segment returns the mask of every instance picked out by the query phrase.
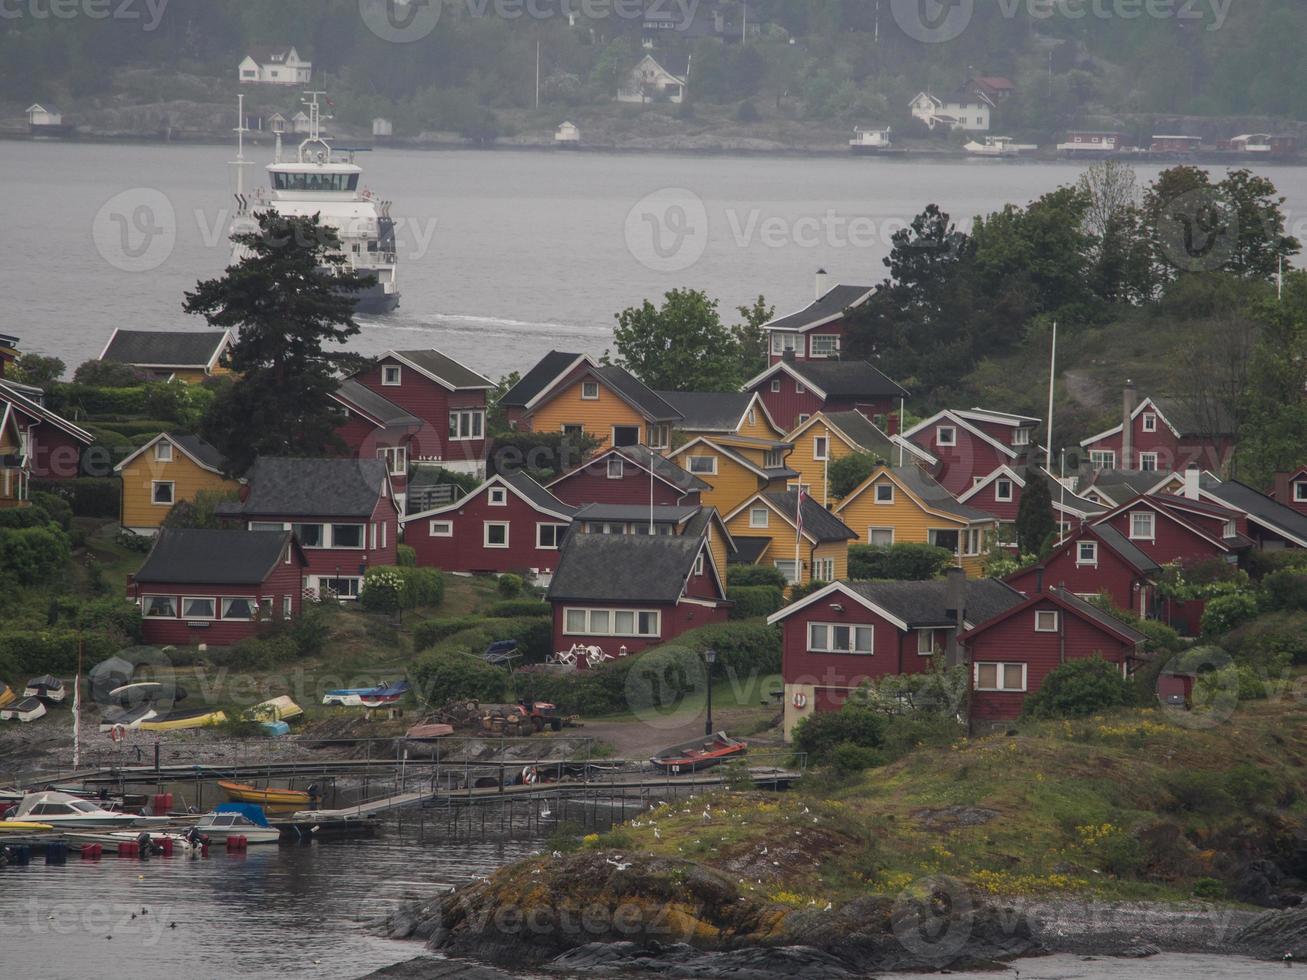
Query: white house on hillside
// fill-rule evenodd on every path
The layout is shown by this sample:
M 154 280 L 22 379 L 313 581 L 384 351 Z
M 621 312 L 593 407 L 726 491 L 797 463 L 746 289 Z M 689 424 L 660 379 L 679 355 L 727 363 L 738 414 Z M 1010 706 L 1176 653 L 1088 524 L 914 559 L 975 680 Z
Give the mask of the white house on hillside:
M 33 129 L 44 127 L 55 127 L 62 126 L 63 121 L 61 112 L 55 106 L 45 107 L 40 104 L 34 104 L 26 110 L 29 126 Z
M 569 121 L 564 121 L 557 129 L 554 137 L 555 143 L 559 145 L 574 146 L 580 143 L 580 132 L 578 127 L 573 123 Z
M 312 63 L 301 59 L 294 46 L 260 46 L 250 48 L 246 57 L 241 61 L 238 69 L 239 79 L 242 84 L 308 85 L 311 80 Z
M 635 68 L 628 73 L 619 85 L 616 101 L 628 103 L 668 102 L 678 104 L 683 102 L 688 90 L 688 65 L 684 75 L 677 75 L 663 67 L 652 55 L 646 55 Z
M 383 117 L 377 117 L 372 120 L 372 134 L 374 138 L 388 138 L 393 137 L 394 133 L 393 123 L 390 119 Z
M 910 103 L 911 114 L 933 130 L 941 125 L 951 129 L 973 132 L 989 132 L 991 124 L 991 111 L 994 107 L 993 102 L 982 93 L 965 90 L 946 97 L 938 97 L 926 92 L 919 93 Z

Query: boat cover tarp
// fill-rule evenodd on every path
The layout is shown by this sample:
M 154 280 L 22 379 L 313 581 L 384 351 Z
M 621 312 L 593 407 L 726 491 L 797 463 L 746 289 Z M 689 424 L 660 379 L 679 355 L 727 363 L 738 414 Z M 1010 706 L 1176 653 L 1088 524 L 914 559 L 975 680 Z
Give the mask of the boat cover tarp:
M 243 816 L 260 827 L 265 827 L 269 826 L 263 807 L 256 804 L 231 802 L 215 805 L 213 813 L 235 813 Z

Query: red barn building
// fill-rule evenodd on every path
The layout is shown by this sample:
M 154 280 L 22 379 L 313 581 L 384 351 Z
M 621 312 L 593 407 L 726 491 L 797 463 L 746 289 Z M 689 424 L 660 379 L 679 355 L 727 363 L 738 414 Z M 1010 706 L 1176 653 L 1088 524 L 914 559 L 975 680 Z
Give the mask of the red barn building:
M 260 623 L 293 619 L 300 614 L 307 559 L 290 531 L 266 532 L 161 528 L 140 570 L 130 579 L 128 596 L 142 608 L 144 642 L 154 645 L 233 644 L 254 635 Z
M 1141 618 L 1152 618 L 1155 613 L 1155 578 L 1161 571 L 1160 566 L 1117 529 L 1107 524 L 1081 526 L 1059 544 L 1041 565 L 1022 570 L 1007 578 L 1007 583 L 1026 595 L 1036 593 L 1041 582 L 1054 583 L 1081 597 L 1107 595 L 1116 607 L 1132 612 Z
M 867 285 L 833 285 L 824 269 L 817 273 L 814 302 L 798 312 L 774 319 L 761 327 L 768 337 L 771 364 L 779 363 L 789 354 L 797 361 L 839 359 L 843 347 L 847 320 L 850 313 L 866 304 L 876 292 L 876 287 Z
M 552 606 L 555 650 L 566 651 L 577 645 L 598 647 L 611 657 L 634 654 L 672 640 L 688 630 L 727 620 L 731 604 L 726 598 L 725 573 L 714 559 L 707 535 L 657 536 L 574 534 L 568 537 L 546 598 Z
M 973 488 L 977 482 L 1004 466 L 1023 470 L 1030 460 L 1031 451 L 1039 449 L 1034 436 L 1042 421 L 1033 418 L 977 409 L 969 411 L 944 410 L 904 432 L 904 437 L 936 458 L 938 462 L 929 472 L 951 493 L 957 495 Z
M 1228 410 L 1214 402 L 1199 411 L 1176 400 L 1151 397 L 1139 401 L 1136 385 L 1127 382 L 1123 403 L 1123 419 L 1121 423 L 1082 442 L 1080 446 L 1094 469 L 1154 472 L 1181 472 L 1193 466 L 1219 473 L 1226 472 L 1233 451 L 1235 426 Z
M 1046 677 L 1056 668 L 1071 661 L 1099 657 L 1119 667 L 1126 677 L 1143 658 L 1144 636 L 1105 612 L 1059 587 L 1046 592 L 1039 588 L 1026 599 L 961 634 L 960 640 L 968 655 L 972 673 L 970 716 L 973 723 L 1012 721 L 1021 715 L 1027 696 L 1039 691 Z
M 747 383 L 744 390 L 758 394 L 775 423 L 788 433 L 819 412 L 831 413 L 858 411 L 889 435 L 897 434 L 902 401 L 908 397 L 908 392 L 866 361 L 817 360 L 799 361 L 787 353 L 784 358 Z
M 660 454 L 642 446 L 628 446 L 607 449 L 585 463 L 552 481 L 546 486 L 552 494 L 570 506 L 581 507 L 590 504 L 605 504 L 639 506 L 700 506 L 701 494 L 712 489 L 710 485 Z
M 368 567 L 395 566 L 400 514 L 383 459 L 293 459 L 264 457 L 257 460 L 242 483 L 240 502 L 221 504 L 216 509 L 227 523 L 240 525 L 251 531 L 293 531 L 308 561 L 305 588 L 349 599 L 358 598 Z
M 528 578 L 550 577 L 558 566 L 559 556 L 575 511 L 523 472 L 495 474 L 475 490 L 453 504 L 407 517 L 404 521 L 404 542 L 416 550 L 418 565 L 465 573 L 516 573 Z

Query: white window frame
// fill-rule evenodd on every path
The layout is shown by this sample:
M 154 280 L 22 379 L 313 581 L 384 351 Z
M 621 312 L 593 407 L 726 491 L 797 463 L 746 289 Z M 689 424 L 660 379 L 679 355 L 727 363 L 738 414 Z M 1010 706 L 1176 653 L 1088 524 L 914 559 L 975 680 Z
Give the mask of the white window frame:
M 599 381 L 583 381 L 581 384 L 581 399 L 588 401 L 596 401 L 600 400 L 601 394 Z M 591 390 L 594 394 L 588 394 Z
M 1293 486 L 1294 490 L 1293 497 L 1295 503 L 1307 503 L 1307 481 L 1301 480 L 1294 482 Z
M 431 520 L 429 523 L 429 536 L 440 538 L 452 538 L 454 535 L 454 525 L 453 521 L 447 520 Z
M 963 557 L 975 557 L 983 554 L 985 532 L 984 528 L 967 528 L 959 535 L 959 546 L 963 549 Z
M 694 475 L 699 476 L 707 475 L 714 476 L 718 475 L 718 458 L 714 455 L 712 456 L 688 456 L 688 472 Z M 704 463 L 708 464 L 706 468 L 701 467 Z
M 873 495 L 874 503 L 879 506 L 894 506 L 896 494 L 895 492 L 896 488 L 893 483 L 887 481 L 878 483 L 873 486 Z M 881 499 L 881 491 L 886 489 L 889 491 L 887 499 Z
M 505 507 L 508 505 L 508 492 L 506 488 L 501 486 L 491 487 L 488 491 L 488 506 Z
M 638 445 L 641 433 L 641 425 L 614 425 L 611 430 L 611 445 L 615 447 L 622 448 L 632 445 Z M 634 443 L 621 443 L 619 446 L 618 437 L 618 430 L 635 430 L 636 438 Z
M 1019 427 L 1014 431 L 1012 443 L 1013 446 L 1026 446 L 1030 445 L 1031 439 L 1031 430 L 1026 427 Z
M 388 387 L 397 387 L 402 386 L 402 367 L 399 365 L 382 365 L 382 385 Z
M 895 536 L 895 528 L 891 527 L 868 527 L 868 545 L 876 547 L 893 547 Z M 888 533 L 890 538 L 888 545 L 876 545 L 874 537 L 877 532 L 882 533 Z
M 1012 502 L 1014 498 L 1014 492 L 1015 482 L 1008 478 L 1001 478 L 995 481 L 995 499 L 999 502 Z
M 813 457 L 814 461 L 829 461 L 830 453 L 830 439 L 828 435 L 820 435 L 813 438 Z
M 253 596 L 220 596 L 218 600 L 217 612 L 221 621 L 242 622 L 252 622 L 258 616 L 260 609 L 260 602 Z M 252 614 L 248 617 L 235 617 L 227 615 L 227 604 L 235 600 L 244 601 L 248 603 Z
M 363 589 L 363 577 L 359 576 L 335 575 L 323 575 L 315 577 L 316 588 L 321 592 L 331 587 L 326 584 L 330 582 L 341 583 L 349 583 L 352 589 L 348 588 L 343 592 L 334 590 L 337 599 L 352 600 L 357 600 Z
M 563 634 L 569 636 L 590 636 L 610 638 L 655 639 L 662 638 L 662 610 L 601 607 L 565 607 L 563 618 Z M 627 631 L 618 631 L 616 624 L 619 615 L 631 615 L 632 629 Z M 593 621 L 597 615 L 605 617 L 608 624 L 606 629 L 595 631 Z M 575 629 L 569 621 L 577 615 L 585 617 L 585 626 L 581 629 Z M 652 630 L 641 630 L 641 617 L 652 617 Z
M 176 498 L 175 481 L 167 480 L 156 480 L 151 482 L 151 501 L 153 506 L 163 506 L 172 507 L 176 502 Z M 163 486 L 169 487 L 169 500 L 165 501 L 161 501 L 157 499 L 157 490 Z
M 781 381 L 778 379 L 773 379 L 770 385 L 770 389 L 772 393 L 780 393 L 781 389 Z
M 1159 454 L 1155 452 L 1141 452 L 1139 455 L 1139 468 L 1141 472 L 1157 472 L 1159 464 Z
M 705 568 L 705 555 L 701 552 L 697 557 L 695 562 L 694 573 L 695 576 L 700 576 L 704 574 Z
M 1145 433 L 1156 433 L 1158 428 L 1157 424 L 1158 418 L 1155 413 L 1146 413 L 1142 415 L 1142 431 Z
M 165 463 L 174 461 L 173 444 L 165 440 L 156 444 L 154 448 L 154 457 L 155 461 Z
M 1060 611 L 1056 610 L 1036 610 L 1034 630 L 1038 633 L 1055 633 L 1059 632 L 1060 619 Z M 1051 625 L 1040 625 L 1048 623 L 1051 616 Z
M 792 559 L 778 559 L 773 562 L 774 567 L 780 572 L 789 585 L 797 585 L 802 584 L 802 562 L 796 562 Z M 787 569 L 792 571 L 794 574 L 787 574 Z
M 797 417 L 797 424 L 801 425 L 807 422 L 811 417 L 809 414 L 799 414 Z
M 1000 662 L 976 662 L 973 668 L 973 690 L 996 693 L 1025 693 L 1028 689 L 1028 664 L 1024 663 Z M 980 672 L 982 667 L 995 667 L 997 687 L 982 687 L 980 683 Z M 1006 687 L 1006 676 L 1008 667 L 1019 667 L 1021 671 L 1021 686 L 1017 688 Z
M 796 380 L 795 385 L 795 395 L 803 395 L 807 393 L 806 385 L 802 382 Z
M 1237 524 L 1235 520 L 1231 519 L 1226 522 L 1223 531 L 1223 537 L 1228 539 L 1237 536 L 1238 532 L 1237 528 Z
M 1098 542 L 1082 540 L 1076 544 L 1076 567 L 1098 567 Z
M 570 525 L 558 523 L 540 522 L 537 526 L 537 550 L 551 550 L 556 551 L 560 549 L 559 541 Z M 552 545 L 543 543 L 544 531 L 550 528 L 554 529 L 554 541 Z
M 619 457 L 610 457 L 607 461 L 607 479 L 612 480 L 620 480 L 624 478 L 624 460 Z
M 220 606 L 215 596 L 182 596 L 179 604 L 180 618 L 189 621 L 215 621 Z M 186 611 L 189 602 L 208 602 L 213 604 L 213 613 L 209 615 L 188 615 Z
M 293 599 L 293 595 L 287 594 L 283 596 L 282 607 L 282 616 L 283 620 L 288 620 L 292 619 L 294 614 Z
M 450 441 L 477 441 L 485 438 L 485 411 L 481 409 L 450 409 L 449 414 L 449 433 L 448 437 Z
M 487 521 L 483 523 L 483 545 L 486 549 L 495 550 L 508 550 L 511 546 L 511 526 L 509 522 Z M 492 528 L 503 528 L 504 534 L 504 540 L 502 544 L 490 542 L 490 533 Z
M 820 558 L 815 560 L 814 565 L 814 578 L 819 581 L 832 582 L 835 580 L 835 559 L 831 558 Z
M 171 595 L 143 595 L 141 601 L 142 617 L 148 619 L 173 620 L 179 618 L 180 604 L 179 597 Z M 153 600 L 166 600 L 172 604 L 173 610 L 170 615 L 161 615 L 149 613 L 150 605 Z
M 936 648 L 936 640 L 937 628 L 921 628 L 916 631 L 917 635 L 917 654 L 920 656 L 934 656 Z
M 1129 540 L 1155 541 L 1156 537 L 1156 513 L 1149 511 L 1131 511 L 1130 516 Z M 1146 533 L 1138 532 L 1136 521 L 1141 518 L 1146 519 L 1148 527 Z
M 815 334 L 810 337 L 809 344 L 809 356 L 814 359 L 826 359 L 839 357 L 841 347 L 841 337 L 837 334 Z M 829 342 L 829 344 L 823 343 L 819 345 L 819 342 Z M 827 349 L 818 349 L 823 346 Z
M 377 450 L 377 457 L 385 460 L 389 474 L 393 476 L 406 476 L 408 469 L 407 447 L 403 446 L 381 448 Z
M 671 426 L 664 424 L 650 424 L 648 427 L 648 448 L 661 450 L 670 448 Z
M 937 426 L 936 433 L 936 444 L 941 447 L 956 447 L 957 443 L 957 427 L 948 425 Z M 947 440 L 944 433 L 948 433 Z
M 815 622 L 809 622 L 807 633 L 807 652 L 811 653 L 856 656 L 875 656 L 875 626 L 871 624 Z M 837 630 L 849 630 L 849 649 L 836 649 L 833 641 Z M 858 638 L 863 635 L 867 637 L 866 649 L 858 649 L 859 645 Z M 821 641 L 817 639 L 819 630 L 823 631 Z
M 1092 468 L 1096 470 L 1114 470 L 1116 466 L 1117 455 L 1115 450 L 1091 450 L 1089 454 Z
M 766 507 L 754 507 L 749 509 L 749 527 L 756 529 L 765 529 L 769 528 L 770 509 Z M 757 515 L 761 515 L 761 522 L 756 521 Z
M 778 331 L 771 331 L 771 354 L 782 357 L 787 351 L 797 353 L 799 344 L 799 338 L 797 334 Z

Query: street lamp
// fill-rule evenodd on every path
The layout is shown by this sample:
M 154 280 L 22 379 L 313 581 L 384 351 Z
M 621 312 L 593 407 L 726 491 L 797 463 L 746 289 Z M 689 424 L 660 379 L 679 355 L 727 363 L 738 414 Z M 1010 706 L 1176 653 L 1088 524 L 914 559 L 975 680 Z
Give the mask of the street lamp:
M 705 732 L 706 736 L 712 736 L 714 732 L 712 713 L 712 675 L 713 667 L 716 661 L 716 651 L 710 648 L 705 651 L 704 656 L 706 665 L 707 683 L 707 714 Z

